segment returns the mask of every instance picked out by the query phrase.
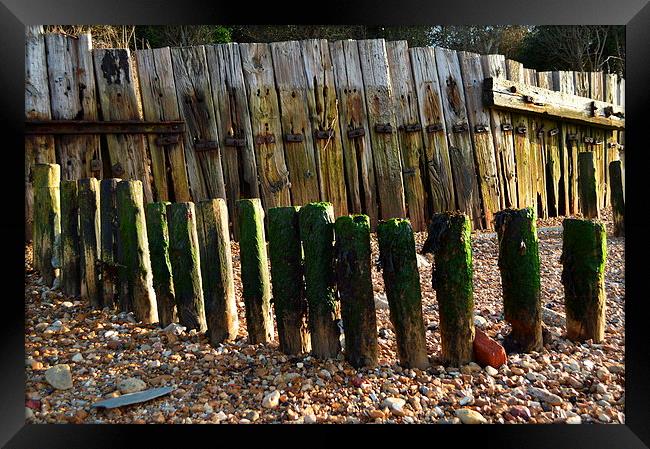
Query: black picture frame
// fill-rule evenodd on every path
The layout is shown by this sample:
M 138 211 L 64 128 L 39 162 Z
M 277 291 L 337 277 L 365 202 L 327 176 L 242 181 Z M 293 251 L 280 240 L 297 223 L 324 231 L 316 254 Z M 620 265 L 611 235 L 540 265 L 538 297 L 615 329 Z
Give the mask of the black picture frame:
M 0 228 L 4 264 L 0 313 L 0 390 L 0 443 L 11 448 L 133 447 L 139 438 L 138 447 L 162 447 L 174 444 L 219 446 L 232 437 L 246 443 L 254 435 L 267 444 L 295 443 L 305 445 L 320 441 L 334 445 L 346 443 L 348 432 L 359 433 L 365 444 L 384 442 L 391 437 L 408 444 L 419 444 L 511 448 L 642 448 L 650 446 L 650 381 L 647 295 L 643 288 L 648 249 L 643 210 L 647 202 L 643 160 L 650 145 L 647 110 L 650 104 L 650 4 L 645 0 L 547 0 L 543 2 L 524 2 L 520 0 L 500 0 L 480 3 L 470 0 L 440 2 L 411 0 L 380 4 L 371 1 L 314 3 L 300 2 L 280 4 L 272 1 L 263 7 L 246 2 L 201 2 L 197 0 L 163 0 L 94 2 L 89 0 L 0 0 L 0 121 L 6 128 L 0 141 L 5 166 L 3 172 L 3 211 Z M 25 268 L 18 262 L 24 258 L 22 178 L 24 99 L 24 24 L 108 24 L 329 24 L 417 25 L 436 24 L 601 24 L 626 25 L 627 58 L 626 75 L 627 96 L 626 163 L 626 240 L 635 244 L 626 244 L 626 350 L 625 406 L 626 425 L 439 426 L 282 426 L 228 426 L 24 425 L 24 304 L 20 299 Z

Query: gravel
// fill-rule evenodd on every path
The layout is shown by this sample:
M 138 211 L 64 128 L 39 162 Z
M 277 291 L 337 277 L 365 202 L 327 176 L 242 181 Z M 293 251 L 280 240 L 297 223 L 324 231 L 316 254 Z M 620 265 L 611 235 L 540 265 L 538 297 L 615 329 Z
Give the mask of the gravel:
M 561 279 L 561 219 L 538 220 L 539 229 L 543 306 L 554 313 L 553 320 L 544 320 L 548 338 L 542 353 L 509 354 L 507 364 L 496 370 L 469 365 L 464 367 L 442 367 L 439 360 L 440 342 L 437 305 L 431 285 L 431 255 L 422 256 L 419 260 L 427 343 L 432 367 L 426 370 L 404 369 L 397 364 L 395 337 L 387 309 L 377 309 L 379 340 L 379 368 L 356 370 L 341 359 L 319 360 L 309 357 L 289 357 L 278 351 L 277 341 L 267 345 L 247 345 L 239 266 L 239 247 L 233 242 L 233 252 L 240 327 L 238 340 L 212 348 L 204 336 L 175 325 L 165 329 L 136 322 L 131 315 L 90 309 L 86 303 L 46 287 L 31 265 L 31 246 L 26 246 L 25 300 L 26 304 L 26 416 L 33 423 L 450 423 L 473 422 L 504 423 L 624 423 L 624 302 L 625 294 L 624 239 L 608 235 L 608 259 L 606 269 L 607 317 L 604 343 L 574 343 L 565 339 L 561 320 L 564 312 Z M 478 320 L 488 335 L 501 342 L 510 329 L 504 320 L 496 240 L 490 232 L 474 232 L 473 244 L 475 314 L 486 321 Z M 120 395 L 120 381 L 135 377 L 148 387 L 174 386 L 172 394 L 144 403 L 109 410 L 90 408 L 93 402 Z M 61 364 L 69 366 L 73 388 L 55 389 L 46 379 L 46 371 Z M 384 287 L 380 272 L 373 270 L 375 296 L 384 299 Z M 418 253 L 426 237 L 426 233 L 415 234 Z M 373 263 L 377 258 L 377 241 L 372 235 Z M 611 230 L 611 213 L 606 209 L 603 219 Z

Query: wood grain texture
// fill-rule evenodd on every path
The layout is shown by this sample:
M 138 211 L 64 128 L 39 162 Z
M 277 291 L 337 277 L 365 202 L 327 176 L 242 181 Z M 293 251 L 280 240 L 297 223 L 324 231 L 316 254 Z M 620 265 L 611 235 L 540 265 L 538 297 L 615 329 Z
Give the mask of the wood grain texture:
M 270 49 L 268 44 L 239 44 L 241 63 L 247 91 L 255 153 L 257 162 L 262 199 L 265 207 L 287 206 L 291 204 L 289 174 L 285 158 L 279 107 L 274 78 Z M 260 138 L 266 136 L 273 136 L 274 142 Z
M 455 201 L 454 185 L 448 144 L 446 134 L 446 125 L 443 114 L 442 96 L 436 68 L 435 51 L 433 47 L 409 48 L 414 79 L 414 85 L 422 128 L 425 155 L 427 192 L 429 197 L 430 216 L 441 212 L 455 210 L 456 206 Z
M 100 180 L 100 248 L 102 291 L 102 298 L 104 306 L 115 308 L 119 308 L 120 304 L 119 297 L 119 280 L 118 276 L 119 272 L 117 265 L 118 259 L 118 248 L 119 226 L 117 212 L 117 198 L 116 194 L 117 184 L 122 180 L 118 178 L 110 178 Z
M 572 94 L 587 98 L 591 97 L 589 91 L 590 80 L 590 76 L 589 72 L 580 72 L 577 71 L 573 72 L 568 72 L 569 74 L 573 73 L 573 78 L 574 86 Z
M 384 39 L 358 40 L 360 61 L 368 113 L 368 118 L 378 194 L 379 214 L 382 219 L 399 218 L 404 218 L 406 213 L 401 158 L 393 108 L 393 94 L 388 65 L 385 43 Z M 390 124 L 393 132 L 385 133 L 377 132 L 376 126 Z
M 599 208 L 605 208 L 609 203 L 607 195 L 608 188 L 607 183 L 608 169 L 608 165 L 606 147 L 605 131 L 601 128 L 593 126 L 589 128 L 588 136 L 593 138 L 593 142 L 585 144 L 587 151 L 594 151 L 596 172 L 596 179 L 598 194 Z M 594 100 L 604 101 L 605 95 L 604 76 L 602 72 L 589 72 L 589 97 Z
M 172 70 L 171 52 L 169 48 L 164 48 L 140 50 L 135 52 L 135 57 L 137 65 L 144 119 L 148 121 L 157 121 L 180 120 L 181 116 L 176 96 L 175 82 Z M 155 142 L 160 136 L 151 134 L 147 136 L 150 148 L 154 194 L 154 198 L 158 201 L 172 201 L 185 202 L 190 200 L 190 192 L 182 138 L 178 143 L 161 146 Z
M 82 298 L 88 301 L 90 306 L 95 309 L 100 309 L 104 306 L 102 296 L 102 284 L 100 280 L 100 272 L 97 262 L 100 258 L 100 185 L 96 178 L 87 178 L 78 180 L 79 233 L 80 237 L 80 272 L 81 284 L 80 293 Z
M 135 89 L 129 49 L 94 49 L 93 54 L 95 76 L 101 109 L 101 117 L 103 121 L 126 120 L 142 120 Z M 145 135 L 129 134 L 108 134 L 106 137 L 112 172 L 111 176 L 142 181 L 145 202 L 150 202 L 154 199 L 151 183 L 151 171 Z
M 547 202 L 548 215 L 554 217 L 560 215 L 565 206 L 562 185 L 562 170 L 561 153 L 562 149 L 560 143 L 559 122 L 544 119 L 542 122 L 545 132 L 544 137 L 544 143 L 546 163 L 545 170 Z M 551 71 L 537 72 L 537 85 L 541 88 L 553 90 L 553 76 Z
M 232 232 L 235 240 L 238 240 L 238 218 L 236 201 L 241 198 L 259 197 L 260 194 L 251 123 L 247 97 L 238 44 L 230 43 L 205 47 L 212 88 L 213 101 L 215 106 L 216 119 L 222 146 L 222 150 L 224 174 L 227 192 L 227 207 L 229 212 L 226 216 L 232 220 Z M 226 145 L 226 139 L 245 139 L 242 146 Z
M 323 39 L 311 39 L 300 42 L 306 80 L 308 88 L 307 95 L 307 101 L 312 132 L 331 132 L 335 133 L 327 138 L 318 138 L 314 135 L 313 143 L 317 163 L 320 163 L 319 172 L 320 192 L 323 200 L 332 203 L 336 217 L 348 214 L 342 139 L 337 102 L 333 65 L 328 42 Z
M 457 53 L 460 65 L 466 104 L 468 114 L 470 133 L 473 141 L 474 155 L 481 198 L 484 222 L 487 229 L 493 229 L 494 214 L 500 210 L 500 189 L 496 166 L 494 142 L 490 125 L 490 116 L 482 101 L 483 83 L 484 78 L 480 55 L 476 53 L 464 52 Z
M 339 104 L 339 117 L 344 156 L 344 160 L 349 209 L 349 213 L 364 213 L 369 216 L 372 230 L 376 228 L 379 214 L 378 210 L 375 173 L 367 114 L 366 101 L 357 42 L 352 40 L 331 42 L 330 47 L 336 86 L 336 94 Z M 350 137 L 348 133 L 356 129 L 363 130 L 363 135 L 356 137 Z
M 402 163 L 402 168 L 407 214 L 413 228 L 417 232 L 426 230 L 426 197 L 424 187 L 422 166 L 424 166 L 425 160 L 423 137 L 420 130 L 409 131 L 407 127 L 411 125 L 421 126 L 412 70 L 407 41 L 399 41 L 387 42 L 386 46 L 393 97 L 393 105 Z
M 52 118 L 51 114 L 46 55 L 43 26 L 26 26 L 25 39 L 25 119 L 48 120 Z M 33 228 L 33 206 L 34 194 L 32 180 L 32 168 L 34 164 L 56 163 L 54 136 L 44 135 L 26 135 L 25 140 L 25 236 L 26 241 L 32 240 Z
M 181 117 L 186 122 L 186 127 L 184 147 L 189 177 L 189 182 L 193 200 L 197 201 L 210 198 L 227 198 L 224 180 L 224 176 L 221 158 L 222 147 L 219 138 L 204 45 L 191 47 L 173 48 L 171 52 L 174 75 L 176 83 L 176 91 Z M 206 149 L 201 147 L 207 142 L 211 142 L 214 146 Z
M 468 115 L 465 103 L 465 97 L 460 68 L 456 52 L 436 46 L 436 62 L 443 102 L 443 106 L 450 151 L 452 168 L 458 208 L 471 217 L 474 228 L 481 228 L 481 209 L 479 192 L 474 161 L 472 144 L 469 130 Z M 464 126 L 464 130 L 453 131 L 458 126 Z

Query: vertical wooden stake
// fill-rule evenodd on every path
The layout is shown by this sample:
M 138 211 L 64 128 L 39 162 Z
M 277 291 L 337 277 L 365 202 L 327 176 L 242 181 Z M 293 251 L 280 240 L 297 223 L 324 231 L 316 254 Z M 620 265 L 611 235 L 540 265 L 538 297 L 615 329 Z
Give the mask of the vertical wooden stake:
M 336 245 L 335 243 L 337 280 L 345 337 L 345 359 L 356 368 L 376 366 L 378 361 L 377 332 L 377 326 L 371 273 L 370 221 L 367 215 L 341 216 L 335 222 Z
M 196 329 L 202 333 L 207 330 L 200 264 L 200 259 L 198 237 L 196 226 L 196 218 L 194 203 L 190 202 L 174 203 L 167 206 L 167 216 L 169 232 L 169 252 L 174 284 L 174 289 L 179 323 L 189 329 Z
M 595 154 L 591 151 L 578 153 L 579 169 L 578 180 L 580 197 L 579 201 L 581 212 L 585 218 L 600 218 L 596 175 Z
M 311 340 L 308 325 L 308 312 L 303 275 L 303 259 L 299 228 L 299 206 L 270 208 L 268 212 L 269 226 L 269 255 L 271 266 L 271 274 L 273 301 L 276 317 L 280 350 L 286 354 L 293 355 L 307 354 L 311 349 Z
M 610 187 L 610 194 L 614 223 L 614 236 L 621 237 L 625 235 L 624 217 L 625 211 L 625 205 L 623 192 L 622 171 L 621 160 L 616 160 L 609 163 Z
M 495 221 L 499 247 L 499 267 L 502 281 L 505 318 L 512 326 L 512 330 L 507 339 L 508 345 L 515 352 L 522 352 L 541 351 L 543 347 L 542 332 L 540 284 L 540 266 L 536 225 L 536 215 L 533 206 L 518 210 L 508 209 L 498 212 L 495 216 Z
M 211 344 L 216 345 L 227 340 L 233 340 L 237 337 L 239 326 L 236 303 L 229 226 L 228 208 L 225 199 L 212 199 L 199 202 L 196 208 L 197 216 L 197 229 L 200 252 L 201 272 L 208 336 Z
M 177 317 L 171 264 L 169 256 L 169 234 L 166 211 L 166 207 L 170 202 L 157 202 L 147 204 L 145 209 L 146 215 L 147 234 L 153 279 L 153 285 L 156 296 L 157 308 L 160 326 L 164 328 L 177 321 Z
M 270 300 L 271 294 L 268 263 L 263 221 L 264 215 L 260 199 L 242 199 L 237 202 L 239 211 L 241 276 L 243 290 L 242 294 L 244 301 L 248 335 L 250 344 L 265 343 L 272 341 L 274 332 Z
M 472 256 L 470 236 L 471 227 L 469 219 L 464 213 L 455 213 L 443 213 L 434 215 L 426 242 L 423 246 L 422 253 L 433 252 L 435 261 L 432 278 L 432 282 L 439 306 L 442 354 L 443 363 L 454 366 L 465 364 L 473 359 L 473 342 L 475 334 L 473 319 L 474 307 L 472 277 Z
M 576 341 L 583 341 L 591 338 L 594 343 L 599 343 L 604 339 L 606 296 L 604 284 L 604 274 L 606 259 L 606 234 L 604 224 L 594 220 L 564 219 L 563 224 L 562 280 L 564 287 L 567 330 L 567 338 Z
M 80 293 L 80 260 L 79 237 L 79 220 L 77 180 L 64 181 L 61 184 L 61 255 L 62 263 L 61 276 L 62 280 L 61 284 L 62 290 L 67 296 L 78 296 Z
M 340 312 L 338 303 L 336 299 L 336 290 L 334 268 L 334 227 L 333 206 L 329 203 L 322 202 L 308 204 L 300 209 L 299 216 L 300 237 L 303 244 L 306 294 L 309 307 L 309 320 L 312 342 L 312 352 L 316 358 L 335 358 L 340 350 L 340 331 L 337 324 Z
M 116 188 L 119 229 L 119 242 L 118 249 L 121 272 L 120 281 L 121 281 L 120 296 L 124 311 L 133 311 L 136 319 L 145 323 L 153 323 L 158 321 L 156 299 L 154 291 L 143 204 L 143 190 L 142 181 L 120 181 Z
M 57 247 L 61 231 L 60 190 L 60 166 L 56 164 L 35 164 L 32 169 L 34 197 L 33 208 L 33 252 L 34 268 L 40 272 L 46 285 L 50 288 L 56 276 L 54 262 L 58 258 Z
M 424 369 L 429 366 L 426 343 L 425 330 L 422 313 L 421 294 L 413 231 L 408 220 L 398 219 L 379 222 L 377 233 L 379 246 L 380 260 L 390 312 L 390 319 L 395 330 L 397 342 L 397 350 L 400 362 L 403 367 Z
M 118 288 L 119 279 L 118 278 L 117 256 L 118 238 L 119 231 L 117 213 L 116 191 L 117 185 L 122 179 L 117 178 L 110 178 L 100 180 L 100 212 L 101 272 L 103 303 L 105 307 L 119 308 L 120 304 Z
M 78 180 L 79 219 L 81 264 L 81 294 L 82 298 L 88 299 L 92 308 L 103 308 L 102 293 L 102 286 L 99 277 L 98 262 L 100 254 L 100 218 L 99 214 L 100 208 L 99 182 L 95 177 Z

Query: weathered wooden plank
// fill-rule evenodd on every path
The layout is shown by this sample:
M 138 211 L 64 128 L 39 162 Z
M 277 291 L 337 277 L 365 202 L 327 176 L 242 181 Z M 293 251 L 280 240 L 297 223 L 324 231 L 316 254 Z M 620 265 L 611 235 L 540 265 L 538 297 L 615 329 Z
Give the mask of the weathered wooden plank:
M 56 164 L 34 164 L 33 169 L 34 192 L 33 241 L 33 267 L 40 272 L 44 282 L 48 287 L 52 286 L 59 267 L 55 260 L 60 260 L 59 247 L 61 228 L 60 191 L 60 166 Z
M 234 238 L 238 240 L 239 231 L 236 201 L 241 198 L 260 197 L 257 169 L 248 103 L 238 44 L 233 43 L 210 46 L 206 46 L 206 52 L 211 81 L 213 99 L 216 111 L 216 119 L 222 146 L 223 166 L 227 192 L 228 215 L 232 221 L 232 231 Z M 240 139 L 234 146 L 232 139 Z
M 80 260 L 79 237 L 79 222 L 78 201 L 77 180 L 62 180 L 60 186 L 61 224 L 61 289 L 66 295 L 73 296 L 78 296 L 80 292 Z
M 180 120 L 181 116 L 176 96 L 176 89 L 172 69 L 171 53 L 169 47 L 164 48 L 140 50 L 134 53 L 136 58 L 144 118 L 148 121 L 159 121 Z M 150 150 L 154 192 L 154 198 L 160 201 L 172 201 L 185 202 L 190 200 L 189 184 L 182 140 L 164 145 L 158 145 L 157 141 L 162 135 L 149 134 L 147 137 Z
M 119 272 L 117 264 L 118 260 L 118 246 L 119 226 L 117 214 L 117 199 L 116 194 L 117 184 L 122 180 L 118 178 L 101 179 L 99 188 L 100 192 L 100 248 L 102 291 L 102 297 L 104 306 L 120 308 L 119 293 L 119 280 L 118 276 Z
M 455 51 L 437 47 L 435 49 L 436 63 L 441 90 L 443 107 L 454 181 L 458 208 L 469 215 L 473 221 L 474 228 L 481 228 L 481 207 L 471 139 L 469 130 L 467 110 L 465 104 L 465 96 L 458 59 Z
M 277 92 L 275 88 L 274 76 L 269 45 L 261 42 L 260 44 L 240 44 L 239 47 L 251 118 L 252 134 L 257 163 L 262 199 L 266 208 L 291 205 L 289 174 L 285 160 Z
M 378 194 L 379 214 L 382 219 L 399 218 L 405 217 L 406 213 L 400 149 L 396 131 L 395 117 L 393 109 L 393 94 L 388 65 L 385 43 L 383 39 L 358 40 L 360 61 L 368 113 L 368 118 Z M 377 131 L 383 125 L 390 125 L 390 129 L 382 132 Z
M 590 127 L 588 135 L 594 141 L 586 144 L 587 149 L 594 152 L 596 169 L 596 178 L 598 193 L 599 208 L 606 207 L 609 203 L 607 195 L 608 188 L 607 184 L 608 164 L 606 150 L 605 130 L 597 127 Z M 605 98 L 604 77 L 602 72 L 589 72 L 590 98 L 603 102 Z
M 93 54 L 95 76 L 101 109 L 101 117 L 103 121 L 126 120 L 142 120 L 135 89 L 129 49 L 94 49 Z M 106 137 L 113 177 L 117 177 L 142 181 L 145 202 L 151 202 L 153 198 L 151 182 L 151 170 L 148 160 L 148 154 L 145 136 L 133 134 L 108 134 Z
M 339 103 L 340 125 L 344 156 L 345 173 L 350 213 L 364 213 L 369 216 L 372 230 L 376 228 L 378 217 L 378 209 L 375 174 L 367 115 L 366 101 L 357 42 L 352 40 L 331 42 L 330 50 L 333 63 L 334 75 L 336 86 L 336 93 Z
M 583 97 L 588 98 L 590 97 L 589 89 L 590 81 L 590 76 L 589 72 L 582 72 L 575 71 L 573 74 L 574 86 L 574 90 L 572 94 Z
M 500 205 L 502 209 L 512 207 L 518 207 L 517 195 L 516 172 L 512 118 L 509 112 L 492 109 L 489 109 L 490 121 L 494 142 L 497 171 L 499 177 L 500 197 Z M 506 78 L 506 72 L 505 56 L 501 55 L 494 54 L 490 55 L 482 55 L 482 62 L 483 74 L 485 77 L 500 78 Z
M 224 180 L 224 176 L 221 158 L 222 147 L 219 138 L 204 45 L 191 47 L 172 48 L 171 53 L 177 98 L 181 115 L 186 124 L 184 148 L 188 171 L 190 187 L 193 200 L 197 201 L 210 198 L 227 198 Z
M 600 219 L 600 193 L 598 189 L 597 170 L 595 152 L 591 151 L 585 151 L 578 155 L 579 165 L 579 172 L 578 179 L 580 203 L 580 210 L 583 216 L 589 219 L 593 218 Z
M 25 119 L 48 120 L 52 118 L 51 113 L 44 34 L 42 25 L 36 26 L 26 26 L 25 61 Z M 33 206 L 34 194 L 32 182 L 32 165 L 37 164 L 56 163 L 54 136 L 48 135 L 27 135 L 25 140 L 25 241 L 31 241 L 33 233 Z
M 428 205 L 430 209 L 427 214 L 429 218 L 432 214 L 455 209 L 454 188 L 448 143 L 446 136 L 446 126 L 443 114 L 440 85 L 436 68 L 434 47 L 409 48 L 414 79 L 414 84 L 423 136 L 424 144 L 426 171 L 425 179 L 429 198 Z
M 609 167 L 612 161 L 619 159 L 618 148 L 618 130 L 604 130 L 604 141 L 603 146 L 605 167 L 604 165 L 604 173 L 606 181 L 607 189 L 604 193 L 604 202 L 603 207 L 607 207 L 611 201 L 612 190 L 610 180 L 610 172 Z M 618 96 L 617 75 L 612 73 L 604 74 L 604 101 L 618 105 Z
M 332 203 L 336 217 L 348 214 L 342 139 L 337 101 L 333 67 L 329 46 L 326 40 L 322 39 L 301 40 L 301 50 L 308 87 L 307 100 L 312 129 L 314 133 L 313 143 L 317 162 L 320 162 L 319 177 L 322 200 Z
M 314 153 L 312 132 L 307 101 L 307 82 L 301 58 L 300 42 L 294 40 L 286 42 L 275 42 L 270 45 L 281 114 L 280 118 L 289 173 L 292 200 L 293 204 L 302 205 L 319 200 L 320 196 L 319 188 L 320 162 Z
M 618 136 L 619 152 L 619 157 L 621 161 L 622 167 L 623 194 L 625 199 L 625 153 L 624 149 L 625 139 L 625 131 L 620 131 Z M 619 106 L 625 108 L 625 79 L 619 77 L 618 84 L 618 102 Z
M 615 129 L 624 129 L 626 121 L 615 114 L 625 113 L 619 106 L 604 102 L 562 93 L 527 85 L 517 82 L 490 78 L 485 80 L 485 88 L 484 97 L 486 104 L 492 107 L 518 111 L 516 112 L 543 114 L 564 120 L 577 122 L 583 124 Z
M 47 67 L 50 91 L 52 118 L 56 120 L 96 120 L 98 115 L 95 93 L 95 80 L 92 66 L 91 41 L 90 34 L 84 34 L 79 38 L 57 33 L 49 33 L 45 36 L 47 52 Z M 98 135 L 64 135 L 55 137 L 57 157 L 62 168 L 62 179 L 73 180 L 94 176 L 101 177 L 102 171 L 100 140 Z
M 424 189 L 423 174 L 421 168 L 424 164 L 425 158 L 418 107 L 407 41 L 386 42 L 386 49 L 388 60 L 391 85 L 393 90 L 393 105 L 402 163 L 402 168 L 407 214 L 413 229 L 417 232 L 426 230 L 426 198 Z
M 87 178 L 78 180 L 79 227 L 80 233 L 80 267 L 81 286 L 80 290 L 82 298 L 89 301 L 91 308 L 99 309 L 103 307 L 102 292 L 102 285 L 100 281 L 100 273 L 97 262 L 100 258 L 100 188 L 99 181 L 95 178 Z
M 557 122 L 545 119 L 541 122 L 545 131 L 544 140 L 546 164 L 545 169 L 548 215 L 554 217 L 560 215 L 560 211 L 564 209 L 564 197 L 562 193 L 561 151 L 559 125 Z M 538 86 L 549 90 L 553 90 L 553 79 L 552 72 L 537 72 Z
M 484 221 L 486 229 L 493 229 L 493 221 L 494 215 L 500 208 L 499 198 L 500 194 L 500 189 L 496 167 L 494 142 L 490 125 L 490 116 L 482 101 L 482 84 L 484 78 L 480 54 L 461 51 L 457 53 L 460 64 L 470 129 L 474 148 L 474 154 L 481 197 Z
M 548 210 L 546 190 L 546 178 L 545 174 L 546 162 L 546 130 L 544 126 L 544 119 L 538 115 L 529 116 L 529 124 L 534 133 L 531 143 L 532 157 L 534 161 L 533 170 L 531 174 L 534 185 L 537 216 L 541 218 L 548 218 Z M 524 69 L 524 80 L 526 85 L 533 86 L 538 86 L 537 77 L 537 72 L 533 69 Z

